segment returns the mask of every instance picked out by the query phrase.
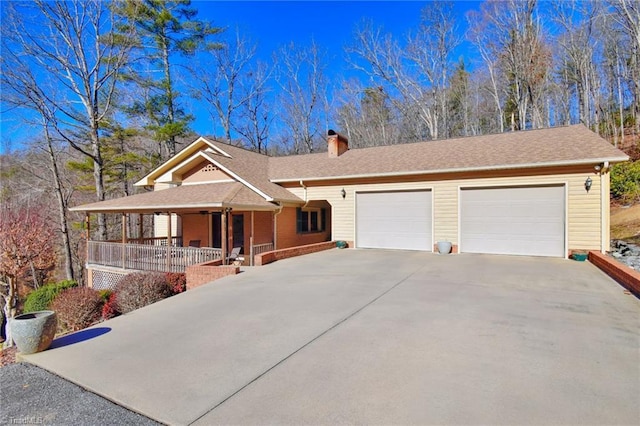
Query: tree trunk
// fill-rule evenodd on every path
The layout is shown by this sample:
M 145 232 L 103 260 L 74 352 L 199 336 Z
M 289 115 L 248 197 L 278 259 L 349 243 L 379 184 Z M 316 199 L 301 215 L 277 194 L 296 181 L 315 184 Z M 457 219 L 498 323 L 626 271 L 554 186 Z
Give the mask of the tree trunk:
M 163 84 L 167 98 L 167 112 L 168 124 L 173 124 L 175 120 L 175 111 L 172 86 L 171 72 L 169 54 L 169 47 L 166 39 L 162 39 L 162 54 L 164 77 L 164 84 Z M 176 151 L 176 137 L 172 134 L 168 137 L 167 144 L 168 156 L 171 157 L 175 155 Z
M 47 150 L 54 180 L 54 190 L 58 206 L 58 214 L 59 224 L 61 231 L 63 243 L 64 265 L 66 279 L 70 280 L 74 280 L 73 260 L 70 237 L 69 234 L 67 212 L 67 205 L 62 190 L 60 175 L 48 128 L 45 125 L 45 137 L 47 141 Z
M 100 147 L 100 139 L 97 124 L 92 122 L 91 136 L 92 140 L 93 172 L 96 189 L 97 201 L 105 201 L 104 178 L 104 169 Z M 97 235 L 98 233 L 98 239 L 103 241 L 107 240 L 107 227 L 105 214 L 100 213 L 97 214 L 98 224 Z

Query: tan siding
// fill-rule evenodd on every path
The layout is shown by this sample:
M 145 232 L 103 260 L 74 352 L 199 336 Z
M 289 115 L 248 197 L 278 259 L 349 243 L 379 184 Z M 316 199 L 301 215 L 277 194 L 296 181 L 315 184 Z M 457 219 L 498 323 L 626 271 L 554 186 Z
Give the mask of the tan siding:
M 328 200 L 333 209 L 333 232 L 332 239 L 354 241 L 355 191 L 379 191 L 421 189 L 432 189 L 434 198 L 434 241 L 447 240 L 459 245 L 458 232 L 458 204 L 459 188 L 483 186 L 508 186 L 568 184 L 567 194 L 568 212 L 568 249 L 600 249 L 601 238 L 600 180 L 589 167 L 582 171 L 565 174 L 543 175 L 537 170 L 530 171 L 533 176 L 505 176 L 493 178 L 488 177 L 444 180 L 438 181 L 414 181 L 410 182 L 366 183 L 352 185 L 333 182 L 336 186 L 307 186 L 307 196 L 308 200 Z M 592 190 L 588 194 L 584 187 L 585 179 L 590 176 L 593 181 Z M 301 188 L 289 188 L 293 193 L 302 198 L 305 191 Z M 346 189 L 347 195 L 344 201 L 340 195 L 341 188 Z
M 232 180 L 232 178 L 221 170 L 206 170 L 204 169 L 212 163 L 204 160 L 182 175 L 182 180 L 183 184 L 188 184 L 210 182 Z
M 167 215 L 154 215 L 154 237 L 167 237 Z M 180 218 L 175 215 L 171 215 L 172 219 L 171 226 L 171 230 L 172 236 L 182 236 L 182 231 L 181 222 Z M 177 185 L 170 183 L 156 183 L 154 186 L 154 191 L 158 191 L 175 187 Z
M 163 214 L 161 215 L 154 215 L 154 237 L 167 237 L 167 221 L 168 215 Z M 182 236 L 182 223 L 179 217 L 172 213 L 171 218 L 172 219 L 171 226 L 171 232 L 172 236 Z

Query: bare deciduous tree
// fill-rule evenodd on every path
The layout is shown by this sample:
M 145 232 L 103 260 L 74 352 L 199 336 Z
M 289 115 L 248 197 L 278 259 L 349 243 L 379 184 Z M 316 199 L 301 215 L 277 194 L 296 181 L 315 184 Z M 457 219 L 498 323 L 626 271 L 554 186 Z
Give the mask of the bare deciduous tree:
M 285 124 L 283 136 L 291 153 L 315 152 L 317 148 L 318 140 L 322 133 L 322 117 L 326 114 L 327 106 L 326 102 L 327 82 L 324 72 L 326 65 L 324 61 L 324 55 L 313 40 L 309 46 L 301 47 L 292 43 L 280 49 L 276 59 L 277 65 L 276 80 L 281 90 L 280 103 L 283 113 L 282 119 Z
M 56 87 L 56 92 L 42 92 L 53 113 L 48 122 L 69 145 L 92 160 L 96 197 L 99 202 L 105 199 L 104 175 L 104 162 L 101 149 L 105 122 L 112 110 L 120 70 L 127 59 L 129 48 L 112 31 L 116 24 L 106 8 L 106 4 L 98 0 L 55 2 L 37 0 L 29 4 L 16 6 L 9 14 L 10 18 L 3 27 L 3 49 L 10 50 L 15 57 L 29 58 L 23 61 L 40 80 L 49 82 Z M 101 239 L 108 238 L 105 216 L 101 213 L 98 217 L 98 234 Z

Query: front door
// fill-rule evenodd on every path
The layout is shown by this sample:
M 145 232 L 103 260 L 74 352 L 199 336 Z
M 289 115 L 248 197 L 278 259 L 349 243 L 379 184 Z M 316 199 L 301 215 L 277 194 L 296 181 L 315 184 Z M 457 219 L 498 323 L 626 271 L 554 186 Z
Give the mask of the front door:
M 232 215 L 233 219 L 233 224 L 232 222 L 233 230 L 233 247 L 244 247 L 244 214 L 239 214 L 237 215 Z M 244 253 L 243 249 L 240 253 Z
M 217 248 L 221 248 L 221 228 L 222 224 L 221 219 L 221 212 L 213 212 L 212 215 L 212 247 Z

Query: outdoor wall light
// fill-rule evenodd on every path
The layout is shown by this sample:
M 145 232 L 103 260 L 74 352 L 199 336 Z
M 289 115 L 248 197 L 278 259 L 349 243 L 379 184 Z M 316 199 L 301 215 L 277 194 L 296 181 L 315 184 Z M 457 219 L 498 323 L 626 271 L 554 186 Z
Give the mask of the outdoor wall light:
M 344 200 L 346 196 L 346 192 L 344 188 L 342 188 L 340 192 L 341 195 Z
M 585 188 L 587 192 L 587 194 L 590 190 L 592 186 L 592 179 L 589 177 L 588 177 L 585 182 Z
M 159 215 L 162 213 L 160 212 L 154 212 L 154 215 Z

